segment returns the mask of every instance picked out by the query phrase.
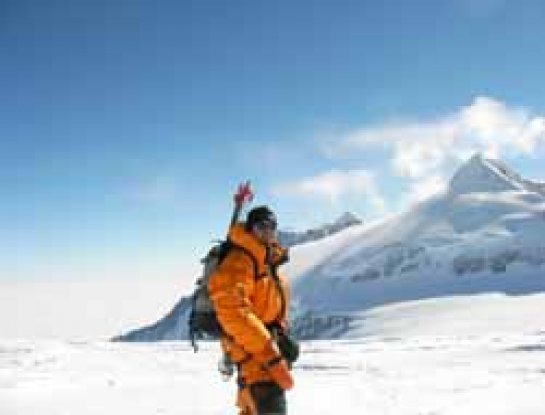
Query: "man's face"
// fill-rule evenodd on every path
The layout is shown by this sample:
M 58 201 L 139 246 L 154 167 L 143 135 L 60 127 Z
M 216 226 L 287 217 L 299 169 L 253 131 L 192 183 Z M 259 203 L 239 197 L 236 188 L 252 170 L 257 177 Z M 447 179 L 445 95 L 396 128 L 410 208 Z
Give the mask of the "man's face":
M 277 241 L 277 230 L 276 232 L 277 227 L 276 222 L 270 221 L 264 221 L 257 223 L 253 226 L 252 230 L 255 236 L 265 245 L 269 245 Z

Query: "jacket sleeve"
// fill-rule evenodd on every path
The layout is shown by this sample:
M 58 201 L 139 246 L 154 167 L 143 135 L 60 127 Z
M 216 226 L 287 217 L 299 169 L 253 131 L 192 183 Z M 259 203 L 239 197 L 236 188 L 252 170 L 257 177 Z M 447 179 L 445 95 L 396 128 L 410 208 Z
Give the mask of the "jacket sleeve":
M 244 253 L 237 251 L 232 251 L 227 256 L 210 279 L 208 290 L 216 311 L 217 317 L 224 331 L 229 335 L 248 353 L 254 354 L 262 351 L 271 337 L 263 322 L 253 313 L 251 298 L 254 288 L 254 272 L 252 260 Z

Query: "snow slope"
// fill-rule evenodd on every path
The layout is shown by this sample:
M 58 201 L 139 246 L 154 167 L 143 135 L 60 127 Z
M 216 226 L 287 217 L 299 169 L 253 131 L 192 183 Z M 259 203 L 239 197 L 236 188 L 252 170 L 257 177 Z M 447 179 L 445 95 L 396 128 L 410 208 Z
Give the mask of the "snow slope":
M 514 333 L 499 335 L 487 333 L 476 335 L 457 334 L 408 336 L 401 335 L 354 340 L 312 341 L 303 343 L 301 359 L 294 366 L 295 388 L 288 393 L 288 409 L 291 414 L 319 414 L 420 415 L 424 414 L 451 415 L 491 414 L 498 415 L 539 415 L 545 408 L 545 332 L 528 330 L 521 326 Z M 0 342 L 0 407 L 2 415 L 110 415 L 119 414 L 142 415 L 220 415 L 237 413 L 234 404 L 235 382 L 224 383 L 216 371 L 216 364 L 219 354 L 216 343 L 205 344 L 201 352 L 196 356 L 186 343 L 77 343 L 29 342 Z
M 337 337 L 357 329 L 358 323 L 364 321 L 366 312 L 375 307 L 393 303 L 439 297 L 497 292 L 513 295 L 529 294 L 545 291 L 545 195 L 531 189 L 522 181 L 498 168 L 494 162 L 475 156 L 459 169 L 452 179 L 448 191 L 415 206 L 406 212 L 378 223 L 354 227 L 348 232 L 339 234 L 334 248 L 327 250 L 328 240 L 295 248 L 292 255 L 295 259 L 313 249 L 328 253 L 309 267 L 302 267 L 297 260 L 287 267 L 287 273 L 297 276 L 293 282 L 295 304 L 293 308 L 294 316 L 301 319 L 296 326 L 310 337 Z M 341 316 L 346 319 L 327 324 L 335 324 L 337 331 L 311 327 L 315 318 L 323 320 L 324 316 Z M 339 325 L 345 328 L 339 331 Z

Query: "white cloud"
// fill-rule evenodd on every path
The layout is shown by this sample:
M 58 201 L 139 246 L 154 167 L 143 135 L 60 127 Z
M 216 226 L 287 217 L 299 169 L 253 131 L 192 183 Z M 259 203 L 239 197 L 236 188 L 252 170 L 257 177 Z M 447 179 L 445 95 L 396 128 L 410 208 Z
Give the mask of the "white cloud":
M 426 199 L 432 196 L 442 192 L 446 190 L 447 180 L 443 176 L 437 175 L 431 175 L 431 176 L 416 180 L 412 181 L 409 186 L 409 190 L 406 196 L 406 202 L 410 204 L 418 202 Z
M 545 118 L 541 117 L 537 117 L 530 120 L 527 124 L 524 130 L 517 138 L 517 145 L 521 150 L 523 152 L 529 154 L 534 154 L 536 150 L 541 141 L 545 141 L 544 137 L 545 125 Z
M 278 196 L 312 197 L 318 197 L 327 199 L 332 205 L 337 205 L 342 197 L 346 195 L 357 196 L 364 196 L 368 197 L 372 206 L 377 210 L 381 212 L 385 210 L 385 202 L 377 188 L 373 174 L 366 170 L 350 170 L 346 171 L 336 170 L 332 170 L 312 177 L 308 177 L 297 181 L 280 184 L 276 186 L 271 190 Z
M 422 177 L 450 163 L 466 159 L 469 155 L 480 152 L 490 157 L 501 157 L 505 154 L 529 154 L 534 153 L 540 143 L 545 142 L 545 117 L 533 117 L 527 110 L 519 108 L 511 108 L 499 101 L 485 97 L 477 97 L 472 104 L 442 118 L 430 121 L 389 124 L 368 128 L 363 128 L 349 134 L 341 139 L 335 152 L 339 154 L 365 150 L 374 145 L 382 145 L 393 150 L 392 167 L 397 174 L 403 177 L 417 178 Z
M 337 162 L 345 158 L 361 157 L 370 160 L 376 154 L 387 154 L 385 162 L 378 165 L 373 159 L 376 172 L 368 169 L 350 170 L 337 169 L 277 186 L 271 190 L 278 196 L 296 196 L 301 198 L 318 197 L 327 199 L 332 205 L 337 206 L 348 197 L 364 196 L 378 213 L 385 213 L 386 201 L 374 177 L 380 173 L 381 186 L 388 186 L 388 194 L 402 184 L 406 191 L 399 200 L 389 200 L 391 206 L 402 206 L 419 201 L 445 190 L 456 168 L 476 153 L 480 153 L 487 157 L 509 160 L 521 156 L 536 156 L 541 149 L 545 149 L 545 117 L 534 114 L 526 108 L 515 107 L 493 98 L 481 96 L 475 98 L 470 104 L 439 117 L 421 120 L 392 121 L 347 132 L 318 137 L 323 155 Z M 394 183 L 396 177 L 403 182 Z
M 534 115 L 524 108 L 511 107 L 500 101 L 486 97 L 477 97 L 470 105 L 436 120 L 389 123 L 383 125 L 363 128 L 350 133 L 341 138 L 329 153 L 339 155 L 368 151 L 377 146 L 382 146 L 391 152 L 390 167 L 394 174 L 409 181 L 409 187 L 418 194 L 427 194 L 428 190 L 444 188 L 447 179 L 459 164 L 478 151 L 488 157 L 499 158 L 535 154 L 540 145 L 545 143 L 545 117 Z M 414 194 L 410 194 L 409 199 L 414 199 Z

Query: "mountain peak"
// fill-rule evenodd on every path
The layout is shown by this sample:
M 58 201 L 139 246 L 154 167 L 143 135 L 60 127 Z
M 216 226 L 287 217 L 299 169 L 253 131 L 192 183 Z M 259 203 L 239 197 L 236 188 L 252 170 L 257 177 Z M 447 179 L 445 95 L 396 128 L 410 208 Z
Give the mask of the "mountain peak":
M 350 212 L 344 212 L 338 219 L 334 221 L 333 225 L 341 226 L 345 226 L 344 227 L 356 224 L 361 224 L 362 222 L 356 215 Z
M 463 194 L 479 192 L 496 192 L 512 190 L 523 190 L 524 186 L 521 182 L 519 176 L 500 161 L 493 160 L 484 158 L 481 153 L 477 153 L 459 168 L 452 178 L 449 184 L 449 192 L 456 194 Z

